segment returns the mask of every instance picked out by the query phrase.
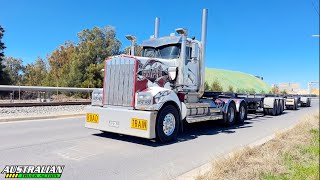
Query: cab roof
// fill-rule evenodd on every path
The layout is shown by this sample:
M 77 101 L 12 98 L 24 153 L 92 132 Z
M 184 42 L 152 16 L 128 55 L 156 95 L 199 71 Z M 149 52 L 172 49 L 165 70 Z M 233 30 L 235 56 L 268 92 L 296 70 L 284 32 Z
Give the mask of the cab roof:
M 159 47 L 164 45 L 175 44 L 181 43 L 181 36 L 165 36 L 167 37 L 153 38 L 152 38 L 148 40 L 143 41 L 143 44 L 142 42 L 141 46 L 148 47 L 155 47 L 153 48 Z

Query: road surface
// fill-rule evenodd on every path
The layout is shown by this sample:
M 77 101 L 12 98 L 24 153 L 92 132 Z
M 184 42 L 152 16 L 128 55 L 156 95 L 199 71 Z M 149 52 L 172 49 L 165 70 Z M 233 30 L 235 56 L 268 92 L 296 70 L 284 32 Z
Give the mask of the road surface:
M 205 122 L 188 125 L 185 132 L 180 136 L 178 142 L 166 145 L 162 145 L 150 140 L 127 136 L 108 133 L 104 134 L 99 131 L 84 128 L 84 118 L 71 118 L 55 120 L 41 120 L 18 122 L 0 123 L 0 135 L 1 141 L 0 148 L 1 172 L 5 165 L 49 165 L 53 164 L 66 165 L 61 179 L 171 179 L 202 165 L 221 155 L 228 153 L 242 146 L 247 145 L 297 123 L 302 117 L 319 109 L 319 100 L 313 101 L 312 107 L 308 108 L 301 108 L 297 111 L 291 110 L 286 110 L 284 115 L 274 117 L 270 116 L 254 115 L 250 116 L 244 125 L 227 128 L 220 127 L 216 122 Z M 4 178 L 4 174 L 0 174 L 0 178 Z

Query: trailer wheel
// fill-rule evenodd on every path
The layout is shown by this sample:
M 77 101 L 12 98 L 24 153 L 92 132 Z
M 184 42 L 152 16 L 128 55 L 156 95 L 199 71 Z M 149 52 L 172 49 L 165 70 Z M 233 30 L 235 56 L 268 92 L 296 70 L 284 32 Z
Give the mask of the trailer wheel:
M 281 100 L 279 101 L 280 109 L 280 114 L 282 114 L 284 110 L 284 105 L 283 100 Z
M 263 108 L 264 115 L 268 115 L 269 113 L 268 109 L 267 108 Z
M 281 113 L 281 107 L 280 100 L 276 100 L 277 106 L 276 111 L 276 115 L 280 115 Z
M 308 99 L 307 102 L 307 107 L 310 107 L 311 105 L 311 99 Z
M 295 97 L 294 102 L 293 109 L 296 110 L 298 109 L 298 101 Z
M 240 102 L 239 112 L 236 113 L 236 120 L 238 124 L 243 124 L 244 122 L 247 118 L 247 107 L 245 103 L 243 101 L 241 104 Z
M 231 126 L 235 124 L 236 118 L 236 107 L 234 103 L 230 103 L 228 107 L 227 113 L 223 113 L 223 119 L 222 123 L 226 126 L 229 127 L 227 126 Z
M 178 134 L 180 122 L 180 118 L 178 110 L 173 106 L 172 105 L 168 105 L 159 111 L 157 118 L 156 125 L 156 138 L 158 142 L 164 143 L 172 141 L 176 139 Z
M 278 104 L 277 106 L 278 103 L 275 101 L 277 100 L 274 100 L 274 104 L 272 109 L 268 109 L 269 113 L 269 115 L 275 116 L 277 113 Z

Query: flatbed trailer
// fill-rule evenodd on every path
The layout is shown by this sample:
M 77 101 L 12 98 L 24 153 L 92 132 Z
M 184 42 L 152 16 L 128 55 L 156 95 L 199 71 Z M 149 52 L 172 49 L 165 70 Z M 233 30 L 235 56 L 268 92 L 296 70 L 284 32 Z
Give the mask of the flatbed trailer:
M 239 99 L 244 100 L 246 105 L 247 105 L 247 109 L 248 113 L 254 113 L 259 110 L 260 110 L 266 115 L 273 115 L 273 116 L 277 115 L 281 115 L 285 109 L 285 104 L 286 100 L 283 96 L 279 95 L 269 94 L 247 94 L 235 93 L 215 92 L 205 92 L 203 97 L 222 98 Z

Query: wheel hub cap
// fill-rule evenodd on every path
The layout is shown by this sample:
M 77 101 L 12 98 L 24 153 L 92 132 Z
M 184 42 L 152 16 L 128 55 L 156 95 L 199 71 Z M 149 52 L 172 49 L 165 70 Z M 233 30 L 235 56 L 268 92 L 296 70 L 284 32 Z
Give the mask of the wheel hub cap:
M 244 106 L 241 106 L 240 113 L 240 118 L 243 119 L 244 119 L 245 115 L 245 110 Z
M 170 113 L 168 114 L 164 117 L 163 124 L 163 131 L 165 135 L 169 136 L 174 132 L 175 126 L 175 118 L 173 114 Z
M 231 108 L 230 109 L 228 112 L 228 118 L 230 122 L 233 122 L 234 120 L 234 110 L 235 109 Z

